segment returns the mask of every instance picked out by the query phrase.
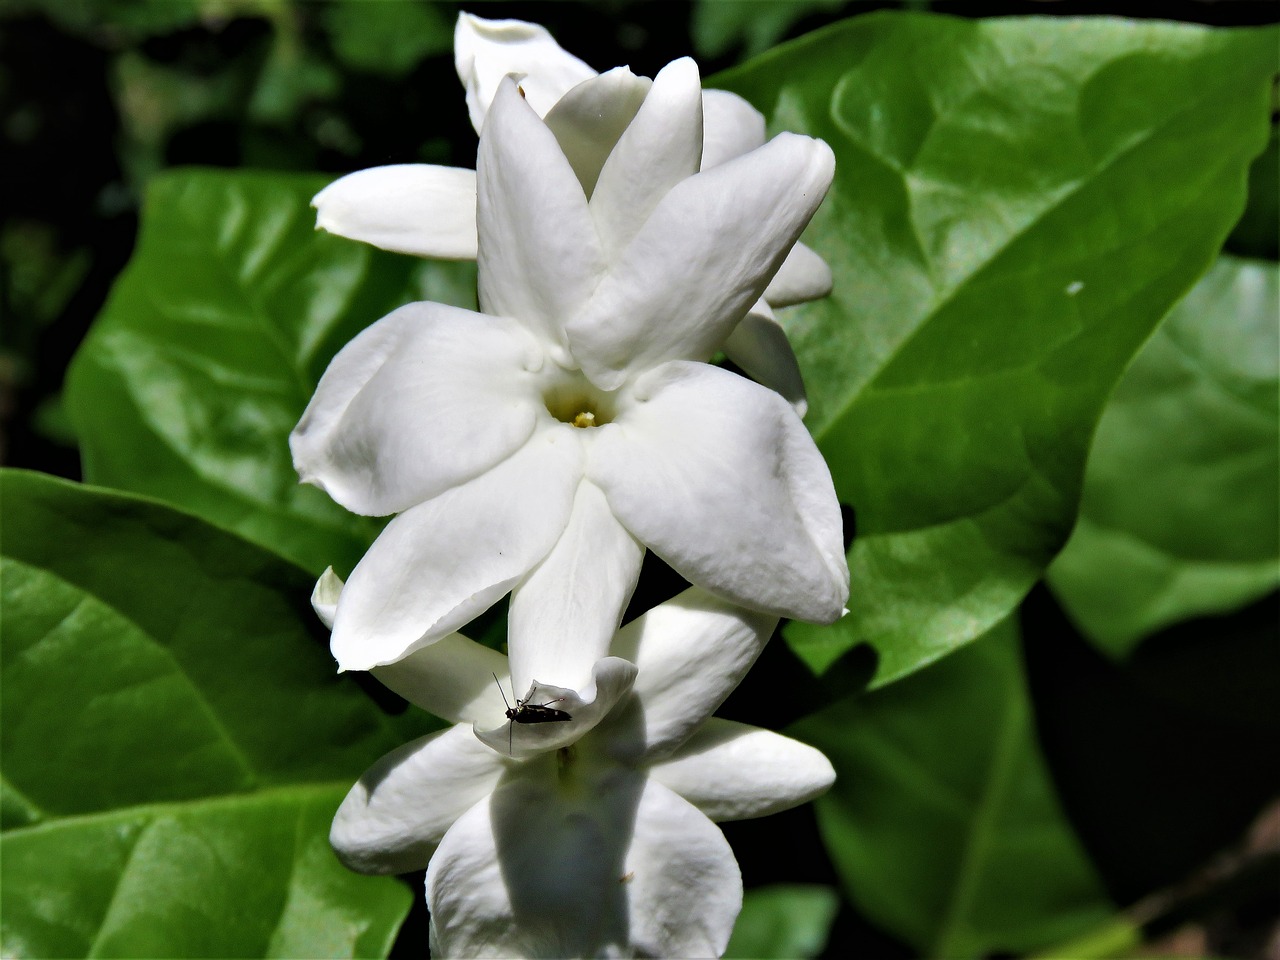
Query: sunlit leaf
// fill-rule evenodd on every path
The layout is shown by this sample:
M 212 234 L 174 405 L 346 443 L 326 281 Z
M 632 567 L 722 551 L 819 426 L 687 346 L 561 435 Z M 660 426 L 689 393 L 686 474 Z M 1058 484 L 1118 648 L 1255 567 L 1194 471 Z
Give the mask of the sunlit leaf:
M 836 183 L 805 237 L 834 268 L 835 293 L 784 317 L 809 382 L 810 426 L 831 466 L 839 495 L 856 512 L 851 613 L 831 629 L 793 625 L 787 637 L 812 666 L 820 670 L 853 645 L 869 641 L 880 655 L 876 685 L 905 675 L 983 633 L 1011 612 L 1066 539 L 1075 515 L 1088 441 L 1109 391 L 1156 323 L 1207 267 L 1242 208 L 1247 166 L 1266 144 L 1271 83 L 1280 47 L 1275 29 L 1226 30 L 1105 18 L 960 20 L 937 16 L 880 13 L 847 21 L 795 41 L 715 79 L 765 110 L 772 128 L 822 136 L 837 153 Z
M 138 248 L 72 365 L 65 399 L 81 440 L 87 481 L 158 497 L 248 538 L 319 574 L 329 563 L 346 573 L 376 534 L 381 524 L 349 514 L 316 488 L 299 486 L 286 441 L 333 354 L 361 329 L 407 301 L 430 299 L 474 306 L 474 265 L 423 262 L 316 231 L 309 198 L 328 181 L 312 176 L 188 170 L 164 174 L 149 188 Z
M 1088 462 L 1079 523 L 1066 548 L 1048 571 L 1053 590 L 1082 630 L 1112 654 L 1124 654 L 1149 633 L 1187 617 L 1224 612 L 1260 597 L 1280 585 L 1280 268 L 1275 264 L 1224 257 L 1158 329 L 1124 377 L 1103 416 Z
M 384 957 L 414 895 L 395 879 L 359 877 L 340 866 L 327 844 L 328 824 L 341 798 L 366 765 L 407 738 L 407 730 L 385 718 L 349 678 L 338 676 L 307 607 L 310 577 L 240 539 L 158 504 L 19 471 L 0 474 L 4 507 L 2 518 L 4 631 L 0 749 L 3 779 L 0 905 L 0 947 L 5 957 Z

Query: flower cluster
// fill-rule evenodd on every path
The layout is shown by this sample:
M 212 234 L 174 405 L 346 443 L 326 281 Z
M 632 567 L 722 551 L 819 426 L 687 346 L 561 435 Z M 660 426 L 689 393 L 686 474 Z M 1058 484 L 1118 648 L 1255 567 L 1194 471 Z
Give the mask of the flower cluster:
M 800 419 L 805 403 L 797 365 L 771 307 L 826 294 L 832 278 L 819 257 L 796 241 L 832 181 L 834 157 L 822 141 L 784 133 L 766 142 L 761 115 L 734 94 L 703 90 L 695 63 L 677 59 L 650 80 L 621 67 L 598 75 L 534 25 L 461 15 L 455 37 L 457 64 L 479 139 L 477 171 L 414 165 L 374 168 L 342 178 L 315 197 L 320 228 L 404 253 L 478 260 L 479 313 L 434 303 L 411 303 L 373 324 L 336 355 L 290 440 L 298 472 L 355 513 L 395 516 L 345 584 L 327 573 L 314 595 L 341 669 L 368 670 L 407 699 L 457 725 L 386 756 L 353 788 L 334 821 L 332 844 L 347 864 L 374 873 L 426 867 L 434 949 L 451 956 L 713 955 L 723 951 L 741 902 L 741 882 L 731 850 L 711 821 L 763 815 L 809 800 L 832 782 L 826 758 L 794 740 L 710 717 L 753 662 L 781 615 L 827 623 L 840 616 L 849 591 L 839 511 L 827 468 Z M 645 551 L 650 549 L 695 586 L 619 630 Z M 507 658 L 454 632 L 510 592 Z M 721 350 L 759 383 L 708 363 Z

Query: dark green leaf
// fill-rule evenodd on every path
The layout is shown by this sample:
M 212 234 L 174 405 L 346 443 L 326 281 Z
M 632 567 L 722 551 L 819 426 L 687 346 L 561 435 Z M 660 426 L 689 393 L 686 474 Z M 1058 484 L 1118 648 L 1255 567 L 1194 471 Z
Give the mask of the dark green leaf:
M 969 647 L 907 680 L 858 699 L 845 700 L 801 722 L 795 732 L 827 753 L 838 773 L 834 789 L 817 801 L 818 820 L 830 854 L 853 900 L 872 920 L 927 955 L 955 960 L 996 952 L 1020 953 L 1071 939 L 1104 921 L 1114 911 L 1060 808 L 1036 740 L 1015 625 L 1007 621 Z
M 323 9 L 323 24 L 330 35 L 334 51 L 344 63 L 355 69 L 395 76 L 407 73 L 426 57 L 451 51 L 454 25 L 451 16 L 438 5 L 424 2 L 369 3 L 365 0 L 339 0 Z
M 307 628 L 309 577 L 249 543 L 154 503 L 28 473 L 3 473 L 3 701 L 2 706 L 3 816 L 0 930 L 5 957 L 384 956 L 412 900 L 410 889 L 391 879 L 358 877 L 340 866 L 327 844 L 328 823 L 340 799 L 369 762 L 406 739 L 349 679 L 337 676 L 322 639 Z
M 693 8 L 690 30 L 695 50 L 699 56 L 712 58 L 722 56 L 741 46 L 743 56 L 756 56 L 779 42 L 797 22 L 812 14 L 831 13 L 843 5 L 844 0 L 698 0 Z
M 781 960 L 796 960 L 818 956 L 824 948 L 839 905 L 839 897 L 831 887 L 815 885 L 778 885 L 745 891 L 743 905 L 725 954 L 729 958 L 777 958 Z
M 787 637 L 818 670 L 860 641 L 873 643 L 880 656 L 876 685 L 907 674 L 984 632 L 1011 612 L 1065 541 L 1074 518 L 1088 439 L 1113 384 L 1158 321 L 1206 268 L 1242 209 L 1246 169 L 1266 142 L 1271 76 L 1277 68 L 1277 33 L 1272 29 L 1225 31 L 1182 25 L 1101 18 L 967 21 L 934 16 L 881 13 L 855 18 L 785 46 L 717 79 L 764 109 L 774 130 L 790 129 L 823 137 L 837 152 L 837 179 L 805 238 L 831 263 L 836 279 L 831 298 L 798 308 L 785 319 L 810 385 L 810 425 L 832 468 L 839 496 L 856 511 L 851 614 L 830 629 L 793 625 Z
M 362 554 L 381 524 L 349 514 L 316 488 L 298 485 L 286 440 L 333 354 L 361 329 L 407 301 L 430 299 L 474 306 L 474 265 L 433 263 L 381 252 L 362 244 L 315 231 L 309 199 L 327 181 L 313 176 L 186 170 L 159 176 L 149 188 L 138 249 L 68 373 L 66 402 L 81 439 L 86 479 L 95 483 L 155 496 L 237 532 L 318 574 L 329 563 L 345 573 Z
M 1128 370 L 1103 416 L 1088 462 L 1079 523 L 1067 546 L 1048 571 L 1053 591 L 1082 630 L 1113 655 L 1125 655 L 1148 634 L 1187 617 L 1224 612 L 1260 597 L 1280 585 L 1280 269 L 1275 264 L 1224 257 L 1183 302 L 1174 309 Z

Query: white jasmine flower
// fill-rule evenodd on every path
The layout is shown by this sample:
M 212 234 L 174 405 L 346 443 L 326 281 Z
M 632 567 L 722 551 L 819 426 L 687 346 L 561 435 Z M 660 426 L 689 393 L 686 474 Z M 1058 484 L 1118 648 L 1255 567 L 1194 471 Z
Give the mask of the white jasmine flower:
M 330 839 L 341 860 L 362 873 L 397 873 L 426 868 L 433 953 L 470 957 L 719 956 L 724 950 L 741 904 L 741 877 L 732 851 L 713 822 L 763 816 L 798 805 L 827 790 L 835 776 L 822 753 L 779 734 L 710 716 L 752 664 L 773 629 L 775 618 L 739 610 L 695 588 L 624 626 L 582 690 L 532 684 L 524 700 L 551 706 L 572 719 L 539 723 L 509 723 L 493 674 L 506 684 L 506 658 L 456 634 L 374 674 L 409 700 L 457 725 L 408 744 L 377 762 L 351 790 L 335 816 Z M 330 611 L 340 582 L 328 575 L 318 589 L 318 609 Z
M 651 91 L 651 81 L 622 67 L 601 75 L 561 48 L 541 25 L 515 20 L 489 20 L 461 13 L 455 31 L 455 61 L 475 130 L 479 133 L 502 78 L 515 74 L 528 103 L 553 131 L 590 198 L 607 158 Z M 475 172 L 434 165 L 406 164 L 367 169 L 340 179 L 314 197 L 318 228 L 394 251 L 443 259 L 475 259 L 477 251 Z M 791 348 L 771 309 L 825 296 L 832 287 L 831 272 L 821 257 L 801 243 L 795 243 L 770 283 L 720 347 L 750 375 L 789 398 L 803 417 L 806 405 L 803 382 Z M 701 93 L 700 169 L 708 170 L 765 144 L 764 117 L 742 98 L 727 91 L 710 90 Z M 614 177 L 627 173 L 615 164 Z
M 607 646 L 636 581 L 644 546 L 652 549 L 688 580 L 754 610 L 827 623 L 840 616 L 849 588 L 838 505 L 826 465 L 793 409 L 774 391 L 701 361 L 708 359 L 769 281 L 825 193 L 834 170 L 831 152 L 823 142 L 790 134 L 713 169 L 699 172 L 701 90 L 691 60 L 665 67 L 602 167 L 589 202 L 559 141 L 506 78 L 486 119 L 478 161 L 479 295 L 482 314 L 431 303 L 409 304 L 369 327 L 336 356 L 290 440 L 298 472 L 355 513 L 398 514 L 352 574 L 333 628 L 332 648 L 343 669 L 365 669 L 393 661 L 456 630 L 510 590 L 514 670 L 520 689 L 533 677 L 580 687 Z

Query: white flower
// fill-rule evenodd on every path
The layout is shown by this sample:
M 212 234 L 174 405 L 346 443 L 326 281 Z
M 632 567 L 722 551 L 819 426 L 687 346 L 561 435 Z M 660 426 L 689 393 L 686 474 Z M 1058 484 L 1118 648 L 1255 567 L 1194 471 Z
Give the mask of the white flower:
M 752 664 L 773 629 L 775 618 L 741 611 L 694 588 L 623 627 L 582 690 L 533 685 L 525 700 L 567 713 L 572 719 L 533 724 L 508 722 L 493 673 L 506 685 L 506 658 L 455 634 L 374 675 L 414 703 L 457 724 L 406 745 L 376 763 L 349 792 L 334 820 L 330 840 L 343 862 L 364 873 L 399 873 L 428 867 L 426 882 L 434 953 L 467 957 L 717 956 L 723 953 L 741 903 L 741 877 L 731 849 L 713 822 L 763 816 L 798 805 L 825 791 L 835 779 L 830 763 L 815 749 L 772 732 L 710 717 Z M 317 588 L 318 610 L 330 612 L 341 582 L 328 575 Z
M 608 156 L 650 92 L 651 81 L 620 67 L 601 75 L 561 48 L 542 26 L 517 20 L 489 20 L 461 13 L 455 31 L 455 61 L 475 130 L 479 133 L 503 77 L 516 74 L 528 103 L 556 135 L 589 197 Z M 314 197 L 318 228 L 394 251 L 443 259 L 475 259 L 477 252 L 475 172 L 464 169 L 418 164 L 370 168 L 340 179 Z M 820 256 L 797 242 L 761 295 L 720 347 L 748 374 L 787 397 L 803 417 L 806 405 L 803 382 L 790 346 L 771 309 L 825 296 L 833 286 L 830 270 Z M 749 103 L 729 91 L 709 90 L 701 94 L 700 168 L 708 170 L 765 144 L 765 120 Z
M 510 590 L 514 673 L 521 689 L 535 675 L 563 686 L 582 686 L 607 647 L 636 581 L 644 546 L 652 549 L 685 578 L 746 607 L 826 623 L 840 616 L 849 588 L 838 503 L 824 462 L 794 410 L 775 392 L 701 361 L 709 358 L 771 278 L 831 183 L 833 157 L 823 142 L 790 134 L 708 171 L 699 172 L 701 95 L 696 66 L 684 59 L 665 68 L 604 163 L 589 202 L 560 144 L 509 79 L 503 81 L 487 118 L 478 158 L 479 298 L 484 315 L 429 302 L 408 305 L 369 327 L 336 356 L 290 440 L 298 472 L 355 513 L 398 514 L 355 570 L 337 613 L 331 647 L 344 670 L 388 664 L 462 626 Z

